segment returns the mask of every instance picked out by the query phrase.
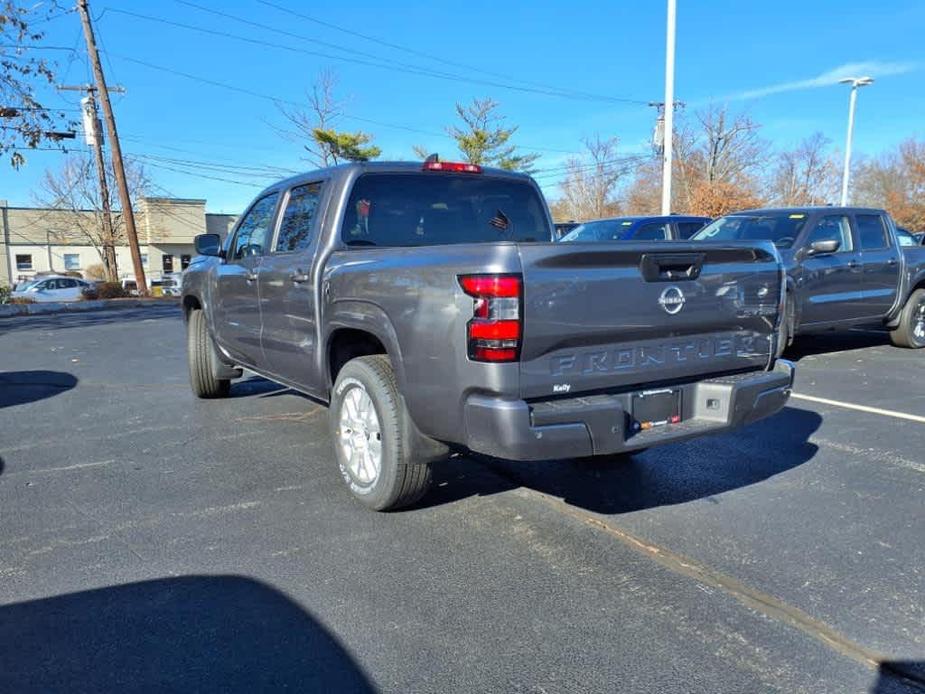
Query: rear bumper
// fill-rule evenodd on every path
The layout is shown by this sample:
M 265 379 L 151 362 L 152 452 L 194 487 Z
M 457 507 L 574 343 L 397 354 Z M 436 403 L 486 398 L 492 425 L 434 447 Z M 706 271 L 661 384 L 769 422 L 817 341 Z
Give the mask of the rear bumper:
M 598 395 L 529 403 L 521 400 L 506 400 L 480 395 L 469 396 L 465 408 L 468 448 L 479 453 L 512 460 L 541 460 L 613 454 L 679 441 L 748 424 L 776 413 L 786 404 L 792 390 L 794 367 L 791 362 L 778 359 L 773 370 L 720 377 L 681 385 L 683 422 L 635 432 L 629 415 L 631 394 Z

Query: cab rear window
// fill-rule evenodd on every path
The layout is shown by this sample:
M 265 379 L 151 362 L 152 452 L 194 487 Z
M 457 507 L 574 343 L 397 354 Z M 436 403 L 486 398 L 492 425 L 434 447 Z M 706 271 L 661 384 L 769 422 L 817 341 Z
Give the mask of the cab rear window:
M 504 241 L 531 242 L 552 240 L 552 233 L 541 198 L 530 183 L 468 173 L 464 174 L 426 173 L 364 174 L 355 181 L 345 212 L 341 231 L 344 242 L 351 247 L 376 246 L 416 246 Z

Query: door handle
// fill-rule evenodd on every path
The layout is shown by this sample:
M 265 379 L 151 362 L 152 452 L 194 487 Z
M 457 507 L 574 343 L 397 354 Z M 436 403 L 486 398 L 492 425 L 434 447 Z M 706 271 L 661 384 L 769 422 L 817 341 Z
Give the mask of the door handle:
M 895 258 L 890 258 L 888 261 L 888 265 L 893 266 L 897 265 L 898 264 L 898 260 Z
M 309 274 L 299 271 L 298 271 L 290 275 L 290 278 L 293 283 L 298 284 L 303 283 L 309 281 Z
M 256 281 L 258 277 L 257 273 L 252 271 L 248 271 L 245 276 L 245 278 L 248 283 Z
M 856 269 L 859 265 L 858 261 L 854 260 L 850 260 L 848 263 L 848 267 L 852 269 Z

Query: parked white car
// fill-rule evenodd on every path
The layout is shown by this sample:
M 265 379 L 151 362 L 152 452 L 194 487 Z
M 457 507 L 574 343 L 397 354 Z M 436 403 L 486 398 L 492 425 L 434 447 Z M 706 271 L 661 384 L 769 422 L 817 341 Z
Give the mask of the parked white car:
M 64 302 L 81 300 L 83 290 L 92 286 L 90 282 L 72 277 L 62 276 L 44 276 L 25 285 L 19 286 L 11 293 L 11 298 L 26 298 L 38 303 L 51 302 Z

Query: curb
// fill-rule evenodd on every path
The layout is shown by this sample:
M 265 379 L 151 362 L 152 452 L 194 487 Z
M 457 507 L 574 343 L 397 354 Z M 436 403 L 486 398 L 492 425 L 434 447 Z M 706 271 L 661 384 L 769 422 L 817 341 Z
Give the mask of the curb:
M 60 313 L 75 313 L 99 310 L 115 309 L 161 307 L 167 305 L 179 305 L 179 297 L 164 299 L 120 299 L 98 300 L 85 300 L 73 302 L 55 302 L 28 304 L 12 304 L 0 305 L 0 317 L 7 317 L 31 315 L 40 315 Z

